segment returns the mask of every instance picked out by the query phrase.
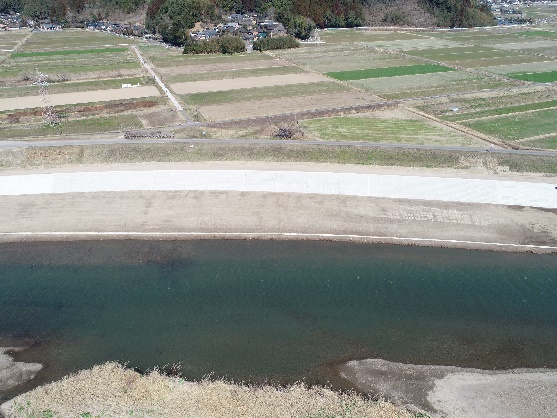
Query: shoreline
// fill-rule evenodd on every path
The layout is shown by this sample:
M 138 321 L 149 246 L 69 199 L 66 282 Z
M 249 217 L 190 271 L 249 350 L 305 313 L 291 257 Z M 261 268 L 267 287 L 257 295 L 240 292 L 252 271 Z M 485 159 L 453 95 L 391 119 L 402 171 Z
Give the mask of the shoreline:
M 554 395 L 557 390 L 557 369 L 527 369 L 491 370 L 464 368 L 452 366 L 419 365 L 396 363 L 378 359 L 354 360 L 337 366 L 337 370 L 341 376 L 362 392 L 373 393 L 395 403 L 417 412 L 424 411 L 440 416 L 456 418 L 475 416 L 550 416 L 548 412 L 557 409 L 557 399 Z
M 518 253 L 522 252 L 538 254 L 552 254 L 557 253 L 557 246 L 473 241 L 429 238 L 372 236 L 343 234 L 308 234 L 292 232 L 224 232 L 209 233 L 203 232 L 109 232 L 99 232 L 82 231 L 78 232 L 0 232 L 0 243 L 43 242 L 60 242 L 106 240 L 125 240 L 134 239 L 160 241 L 223 240 L 253 240 L 276 241 L 315 241 L 348 242 L 363 244 L 418 246 L 440 248 L 491 251 L 514 252 Z
M 17 352 L 25 350 L 28 347 L 0 347 L 0 391 L 6 391 L 19 385 L 32 380 L 43 367 L 43 365 L 36 363 L 17 362 L 7 353 L 12 352 Z

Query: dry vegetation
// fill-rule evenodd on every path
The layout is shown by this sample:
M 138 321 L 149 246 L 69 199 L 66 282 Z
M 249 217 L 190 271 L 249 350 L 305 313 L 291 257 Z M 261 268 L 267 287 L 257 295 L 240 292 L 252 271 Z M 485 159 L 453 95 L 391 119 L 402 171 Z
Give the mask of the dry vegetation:
M 10 418 L 37 416 L 62 417 L 120 417 L 124 416 L 157 417 L 213 417 L 281 417 L 341 417 L 396 418 L 413 417 L 410 412 L 383 401 L 371 401 L 353 393 L 339 393 L 321 387 L 308 388 L 301 384 L 280 388 L 268 386 L 247 386 L 218 381 L 205 380 L 195 383 L 185 381 L 177 377 L 169 377 L 155 371 L 143 376 L 116 363 L 107 363 L 68 377 L 60 381 L 39 388 L 15 398 L 5 413 Z

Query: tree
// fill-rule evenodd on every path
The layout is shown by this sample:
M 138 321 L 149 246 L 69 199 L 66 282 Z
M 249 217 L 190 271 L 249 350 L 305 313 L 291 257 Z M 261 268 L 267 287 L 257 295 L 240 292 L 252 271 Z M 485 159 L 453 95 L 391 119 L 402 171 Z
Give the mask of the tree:
M 146 23 L 149 30 L 159 33 L 163 38 L 164 41 L 174 45 L 183 45 L 186 35 L 186 31 L 194 26 L 196 22 L 201 21 L 215 19 L 215 5 L 209 0 L 168 0 L 162 3 L 158 9 L 153 8 L 149 11 L 152 16 L 148 16 Z
M 316 24 L 310 19 L 301 15 L 296 15 L 287 23 L 288 27 L 288 33 L 294 36 L 299 39 L 305 40 L 309 39 L 309 38 L 316 27 Z
M 23 11 L 24 5 L 22 0 L 0 0 L 0 13 L 10 14 L 11 13 L 20 13 Z

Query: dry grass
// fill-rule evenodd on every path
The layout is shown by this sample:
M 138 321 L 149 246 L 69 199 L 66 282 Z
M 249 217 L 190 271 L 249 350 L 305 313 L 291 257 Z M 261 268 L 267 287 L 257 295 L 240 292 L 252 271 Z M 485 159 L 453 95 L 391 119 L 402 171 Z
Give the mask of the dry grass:
M 60 381 L 46 385 L 14 399 L 7 413 L 8 418 L 46 415 L 59 418 L 80 416 L 97 417 L 149 416 L 154 417 L 281 417 L 375 417 L 379 418 L 412 417 L 412 414 L 387 402 L 367 400 L 357 394 L 342 394 L 323 388 L 308 388 L 300 384 L 284 388 L 265 386 L 249 386 L 206 380 L 196 383 L 187 382 L 179 378 L 163 376 L 156 371 L 143 376 L 116 363 L 107 363 L 68 377 Z

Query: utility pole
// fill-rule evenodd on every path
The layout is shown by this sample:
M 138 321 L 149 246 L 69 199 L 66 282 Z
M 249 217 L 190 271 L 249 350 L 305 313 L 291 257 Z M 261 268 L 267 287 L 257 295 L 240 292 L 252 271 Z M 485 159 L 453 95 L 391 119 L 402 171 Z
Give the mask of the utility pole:
M 39 93 L 41 97 L 41 101 L 43 102 L 43 109 L 42 114 L 45 120 L 47 126 L 54 126 L 60 124 L 60 117 L 53 107 L 51 103 L 49 94 L 48 89 L 49 84 L 48 81 L 48 75 L 40 72 L 37 67 L 36 72 L 36 78 L 34 84 L 38 85 L 39 89 Z

